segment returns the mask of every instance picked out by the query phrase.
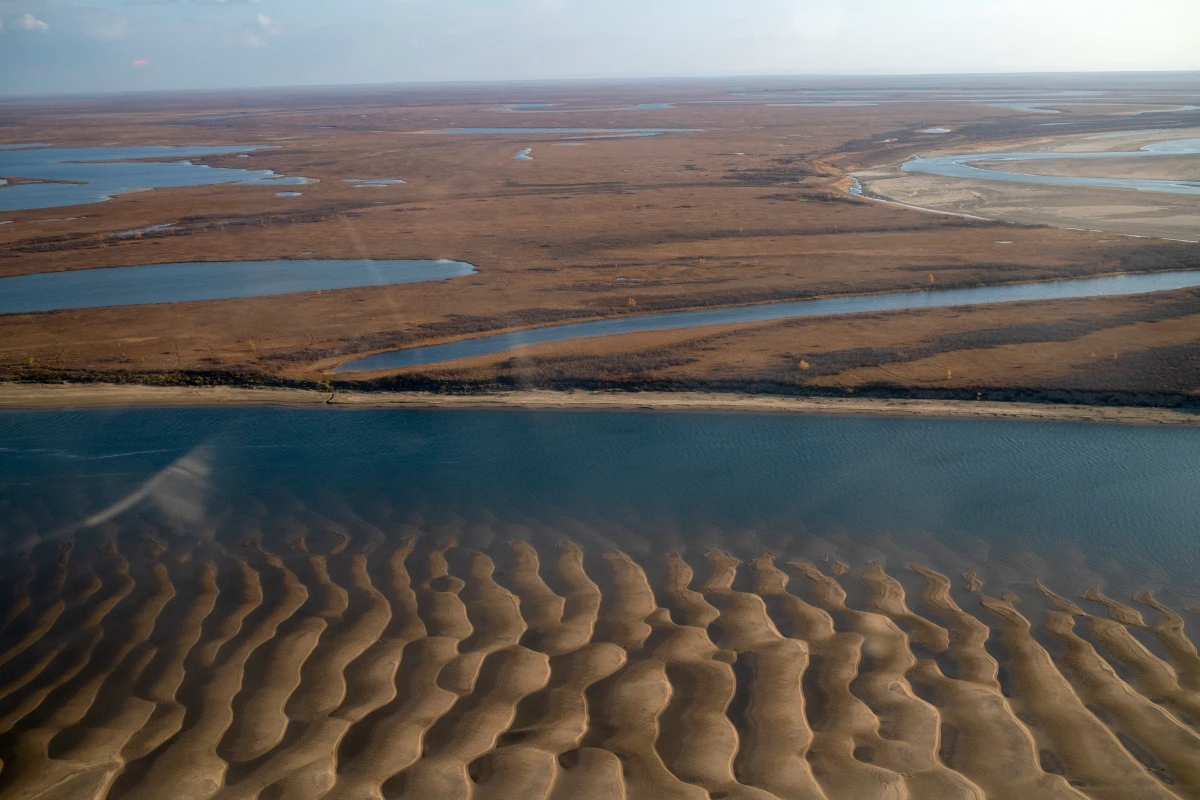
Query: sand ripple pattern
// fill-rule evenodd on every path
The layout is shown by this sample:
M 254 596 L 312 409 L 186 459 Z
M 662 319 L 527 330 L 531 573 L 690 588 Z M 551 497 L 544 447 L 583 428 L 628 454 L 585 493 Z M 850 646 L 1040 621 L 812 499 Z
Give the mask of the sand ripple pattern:
M 656 556 L 546 541 L 497 543 L 484 553 L 429 536 L 404 538 L 342 530 L 320 551 L 301 536 L 270 550 L 253 530 L 237 546 L 113 530 L 107 542 L 44 543 L 0 568 L 8 594 L 0 608 L 0 798 L 19 800 L 162 798 L 185 800 L 469 800 L 665 799 L 794 800 L 1200 799 L 1200 659 L 1185 618 L 1148 593 L 1114 599 L 1095 589 L 1070 599 L 1039 583 L 992 597 L 972 573 L 960 580 L 918 565 L 787 562 L 769 553 L 746 564 L 723 551 Z

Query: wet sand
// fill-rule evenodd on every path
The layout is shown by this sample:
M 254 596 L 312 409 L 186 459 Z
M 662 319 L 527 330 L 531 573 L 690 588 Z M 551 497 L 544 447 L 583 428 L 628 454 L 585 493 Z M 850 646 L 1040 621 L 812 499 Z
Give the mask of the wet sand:
M 1123 798 L 1200 798 L 1200 657 L 1181 616 L 1144 592 L 1134 598 L 1062 597 L 1038 583 L 995 596 L 971 574 L 949 577 L 916 564 L 779 563 L 770 552 L 744 563 L 720 550 L 688 555 L 627 554 L 595 541 L 497 541 L 483 553 L 429 536 L 399 539 L 368 531 L 295 539 L 270 552 L 264 522 L 235 543 L 122 531 L 35 547 L 2 566 L 10 591 L 0 607 L 0 796 L 7 798 L 706 798 Z
M 333 392 L 284 388 L 194 387 L 159 387 L 139 385 L 90 384 L 34 384 L 0 383 L 0 409 L 38 409 L 164 406 L 257 405 L 311 406 L 320 405 L 343 408 L 494 408 L 704 410 L 946 417 L 1150 424 L 1200 425 L 1200 414 L 1196 411 L 1127 406 L 1096 406 L 1043 403 L 855 398 L 794 397 L 737 393 L 560 391 L 538 390 L 459 395 L 412 392 Z
M 1081 186 L 1054 186 L 904 172 L 900 161 L 853 173 L 870 196 L 945 213 L 957 213 L 1027 225 L 1049 225 L 1066 229 L 1195 243 L 1200 237 L 1196 211 L 1199 200 L 1193 195 L 1176 195 L 1157 192 Z M 1110 158 L 1081 161 L 1060 160 L 1003 162 L 987 161 L 972 162 L 974 167 L 1026 174 L 1064 177 L 1186 181 L 1195 180 L 1196 156 L 1123 157 L 1119 155 L 1164 142 L 1195 137 L 1198 129 L 1189 127 L 1170 131 L 1162 130 L 1135 132 L 1131 136 L 1075 133 L 1052 135 L 1043 130 L 1041 137 L 922 152 L 923 157 L 976 152 L 1061 152 L 1065 155 L 1083 152 L 1112 152 L 1118 154 Z

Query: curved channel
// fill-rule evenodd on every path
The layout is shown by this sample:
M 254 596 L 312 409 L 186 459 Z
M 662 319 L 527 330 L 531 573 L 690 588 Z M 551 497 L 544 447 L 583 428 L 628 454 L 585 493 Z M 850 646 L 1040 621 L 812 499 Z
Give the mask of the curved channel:
M 87 269 L 0 278 L 0 314 L 25 313 L 72 309 L 256 297 L 305 292 L 437 281 L 473 274 L 476 267 L 464 262 L 440 260 L 282 260 L 264 261 L 167 263 L 139 266 Z
M 421 347 L 385 352 L 350 361 L 335 368 L 334 373 L 373 371 L 425 365 L 505 352 L 523 346 L 610 335 L 756 322 L 802 317 L 959 306 L 982 304 L 1138 294 L 1200 286 L 1200 270 L 1191 270 L 979 287 L 826 298 L 735 307 L 642 315 L 542 327 Z
M 1195 181 L 1037 175 L 1011 171 L 970 166 L 980 162 L 1021 162 L 1041 160 L 1082 160 L 1200 154 L 1200 138 L 1164 141 L 1148 145 L 1136 151 L 1112 152 L 1025 152 L 971 153 L 929 157 L 917 157 L 901 165 L 902 171 L 928 173 L 949 177 L 1062 186 L 1129 189 L 1176 194 L 1200 195 L 1200 182 Z

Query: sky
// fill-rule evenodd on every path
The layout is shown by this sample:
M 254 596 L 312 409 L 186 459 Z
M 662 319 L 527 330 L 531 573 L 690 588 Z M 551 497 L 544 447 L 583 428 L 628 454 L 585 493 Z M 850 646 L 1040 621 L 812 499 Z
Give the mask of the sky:
M 1200 70 L 1200 0 L 695 0 L 183 0 L 0 0 L 0 95 L 408 82 L 814 74 L 897 74 L 1062 71 Z

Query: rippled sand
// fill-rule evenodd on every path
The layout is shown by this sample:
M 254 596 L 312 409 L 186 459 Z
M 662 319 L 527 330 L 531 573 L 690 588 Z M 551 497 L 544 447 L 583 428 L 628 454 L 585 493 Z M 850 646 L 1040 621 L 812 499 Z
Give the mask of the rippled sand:
M 54 558 L 7 558 L 2 585 L 12 588 L 0 611 L 0 798 L 322 798 L 353 800 L 372 798 L 845 798 L 1200 798 L 1200 658 L 1180 616 L 1144 592 L 1126 603 L 1090 590 L 1084 598 L 1062 598 L 1039 583 L 996 597 L 972 574 L 952 578 L 917 565 L 779 562 L 769 553 L 747 564 L 717 549 L 690 560 L 511 542 L 483 553 L 427 538 L 350 537 L 319 553 L 299 537 L 279 552 L 266 552 L 255 533 L 235 548 L 209 541 L 164 543 L 150 530 L 133 537 L 149 545 L 63 546 Z

